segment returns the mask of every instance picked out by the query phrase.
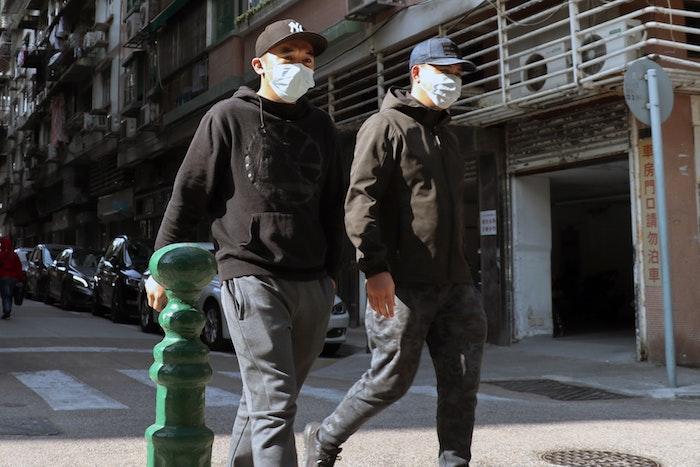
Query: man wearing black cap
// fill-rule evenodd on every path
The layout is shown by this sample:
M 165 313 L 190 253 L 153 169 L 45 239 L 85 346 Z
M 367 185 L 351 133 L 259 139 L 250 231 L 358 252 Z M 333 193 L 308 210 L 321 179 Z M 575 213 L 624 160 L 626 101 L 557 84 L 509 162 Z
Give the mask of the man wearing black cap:
M 366 314 L 366 328 L 372 354 L 371 367 L 351 389 L 333 413 L 322 422 L 307 425 L 305 432 L 306 450 L 305 467 L 333 466 L 343 443 L 371 417 L 403 396 L 411 386 L 418 367 L 423 345 L 427 343 L 437 376 L 437 428 L 439 443 L 439 466 L 467 466 L 469 461 L 481 361 L 486 332 L 486 319 L 465 258 L 463 198 L 465 171 L 464 161 L 456 139 L 447 124 L 450 118 L 446 109 L 460 97 L 462 71 L 474 71 L 474 64 L 462 59 L 456 45 L 447 38 L 434 38 L 416 45 L 410 57 L 411 90 L 390 89 L 379 112 L 368 119 L 359 130 L 345 208 L 346 231 L 357 250 L 358 265 L 367 277 L 366 287 L 369 304 Z
M 242 86 L 232 97 L 216 104 L 204 115 L 177 175 L 170 200 L 156 240 L 156 249 L 171 243 L 192 240 L 194 228 L 202 218 L 209 218 L 215 245 L 224 311 L 240 367 L 243 392 L 233 430 L 229 464 L 235 466 L 284 466 L 297 465 L 293 428 L 297 396 L 314 361 L 322 349 L 335 291 L 334 279 L 337 270 L 342 236 L 342 206 L 344 194 L 341 167 L 335 156 L 335 127 L 327 114 L 310 105 L 303 96 L 313 85 L 314 58 L 327 47 L 323 36 L 305 31 L 299 21 L 283 20 L 269 25 L 258 37 L 252 67 L 262 80 L 258 92 Z M 160 311 L 165 305 L 164 289 L 151 278 L 147 286 L 149 304 Z

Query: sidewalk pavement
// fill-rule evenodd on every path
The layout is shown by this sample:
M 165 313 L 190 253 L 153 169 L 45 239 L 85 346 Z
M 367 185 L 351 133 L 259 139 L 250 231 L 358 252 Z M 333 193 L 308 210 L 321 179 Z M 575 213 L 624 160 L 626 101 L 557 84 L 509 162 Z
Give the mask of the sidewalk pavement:
M 546 379 L 596 388 L 631 396 L 664 399 L 681 398 L 700 399 L 700 369 L 677 367 L 677 388 L 668 387 L 666 367 L 652 363 L 636 361 L 634 336 L 627 334 L 594 334 L 557 338 L 542 336 L 527 338 L 508 347 L 487 344 L 482 371 L 482 383 L 512 380 Z M 356 352 L 344 365 L 332 366 L 317 373 L 332 378 L 337 370 L 344 379 L 352 375 L 358 377 L 369 367 L 370 355 L 360 350 L 366 348 L 366 338 L 363 327 L 349 329 L 347 345 Z M 434 384 L 434 375 L 427 349 L 423 354 L 420 368 L 414 385 L 425 385 Z

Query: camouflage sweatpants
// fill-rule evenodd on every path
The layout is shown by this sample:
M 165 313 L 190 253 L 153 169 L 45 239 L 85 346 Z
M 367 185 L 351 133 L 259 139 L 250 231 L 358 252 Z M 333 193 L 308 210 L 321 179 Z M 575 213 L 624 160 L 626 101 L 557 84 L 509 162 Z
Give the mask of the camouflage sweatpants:
M 413 285 L 409 287 L 397 286 L 395 316 L 391 318 L 380 317 L 368 307 L 366 314 L 366 328 L 372 353 L 371 366 L 353 386 L 334 412 L 324 420 L 318 434 L 321 446 L 330 449 L 339 447 L 367 420 L 403 396 L 411 386 L 418 367 L 423 345 L 427 342 L 437 378 L 437 432 L 440 446 L 439 466 L 467 466 L 471 458 L 470 450 L 483 349 L 486 333 L 486 320 L 479 296 L 473 286 L 464 284 L 442 286 L 430 285 Z

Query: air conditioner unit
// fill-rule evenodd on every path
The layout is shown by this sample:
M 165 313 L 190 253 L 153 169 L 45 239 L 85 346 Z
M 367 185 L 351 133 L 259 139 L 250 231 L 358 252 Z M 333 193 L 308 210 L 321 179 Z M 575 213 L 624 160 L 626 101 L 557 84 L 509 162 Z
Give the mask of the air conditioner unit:
M 621 69 L 628 63 L 638 58 L 640 49 L 636 49 L 611 55 L 628 47 L 640 42 L 642 38 L 642 32 L 631 33 L 627 34 L 629 30 L 640 25 L 640 21 L 627 19 L 588 30 L 581 40 L 581 46 L 597 43 L 597 45 L 582 52 L 582 71 L 584 75 L 589 76 L 615 69 Z M 606 59 L 589 65 L 585 63 L 601 57 L 606 57 Z
M 513 73 L 510 81 L 514 84 L 510 92 L 510 99 L 513 100 L 568 84 L 572 81 L 572 73 L 568 71 L 564 73 L 553 74 L 567 69 L 570 65 L 570 56 L 564 55 L 568 50 L 567 43 L 563 40 L 554 44 L 546 46 L 532 46 L 528 54 L 521 56 L 518 68 L 533 65 L 528 68 Z M 545 62 L 543 61 L 551 58 L 553 59 Z
M 107 131 L 107 115 L 96 115 L 85 113 L 84 120 L 83 131 Z
M 140 112 L 140 119 L 143 125 L 152 125 L 159 117 L 159 107 L 157 103 L 149 103 L 141 107 Z
M 126 40 L 127 42 L 134 38 L 140 31 L 142 27 L 141 18 L 141 14 L 133 14 L 127 18 L 126 23 Z
M 90 31 L 85 34 L 84 39 L 83 45 L 85 49 L 91 49 L 95 47 L 106 47 L 107 43 L 105 33 L 101 31 Z
M 123 118 L 120 123 L 121 137 L 124 138 L 132 138 L 136 136 L 137 130 L 137 118 Z
M 345 17 L 350 20 L 364 21 L 380 12 L 394 7 L 398 2 L 395 0 L 347 0 L 348 13 Z

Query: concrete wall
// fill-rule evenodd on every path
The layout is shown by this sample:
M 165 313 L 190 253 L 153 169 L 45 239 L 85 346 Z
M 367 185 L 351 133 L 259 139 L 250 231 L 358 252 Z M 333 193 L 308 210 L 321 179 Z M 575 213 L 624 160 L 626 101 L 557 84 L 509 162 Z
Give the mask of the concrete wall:
M 552 234 L 551 229 L 550 182 L 546 176 L 512 177 L 513 261 L 514 338 L 518 339 L 534 335 L 552 333 L 551 263 Z

